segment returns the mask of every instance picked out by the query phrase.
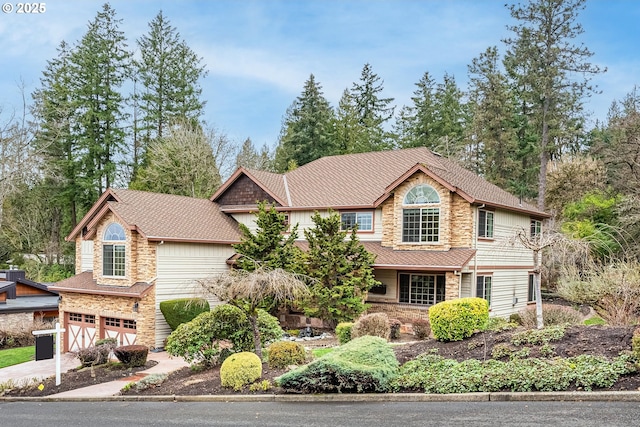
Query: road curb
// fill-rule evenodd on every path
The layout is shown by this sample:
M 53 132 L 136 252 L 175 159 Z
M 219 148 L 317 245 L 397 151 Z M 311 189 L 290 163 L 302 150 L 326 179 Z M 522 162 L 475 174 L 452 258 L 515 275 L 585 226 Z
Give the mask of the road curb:
M 326 394 L 310 395 L 280 394 L 270 395 L 266 394 L 246 395 L 209 395 L 187 396 L 166 395 L 156 396 L 137 396 L 133 395 L 102 397 L 20 397 L 16 396 L 0 397 L 0 402 L 100 402 L 119 401 L 142 402 L 276 402 L 284 403 L 309 402 L 462 402 L 475 402 L 566 401 L 599 401 L 640 402 L 640 391 L 616 392 L 604 392 L 531 392 L 515 393 L 505 392 L 483 393 L 444 394 L 400 393 L 378 394 Z

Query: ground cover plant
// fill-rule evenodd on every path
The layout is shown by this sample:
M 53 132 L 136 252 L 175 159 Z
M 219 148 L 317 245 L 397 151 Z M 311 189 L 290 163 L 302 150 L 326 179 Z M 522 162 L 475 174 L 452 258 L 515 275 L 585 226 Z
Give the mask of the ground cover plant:
M 480 390 L 638 390 L 640 386 L 640 374 L 635 371 L 634 358 L 640 357 L 640 332 L 634 336 L 635 326 L 619 326 L 582 325 L 549 327 L 542 330 L 528 330 L 507 321 L 495 319 L 488 322 L 487 330 L 460 341 L 445 342 L 429 338 L 420 341 L 414 335 L 403 332 L 400 339 L 386 344 L 400 365 L 397 377 L 389 384 L 396 393 L 429 391 L 447 393 Z M 276 379 L 289 372 L 290 366 L 282 368 L 272 367 L 263 359 L 261 378 L 238 390 L 222 387 L 220 379 L 220 365 L 197 369 L 185 368 L 170 374 L 165 378 L 133 379 L 122 393 L 132 395 L 268 394 L 294 392 L 278 386 Z M 113 377 L 113 368 L 109 364 L 94 367 L 95 376 L 91 376 L 88 368 L 63 374 L 63 385 L 68 387 L 90 385 Z M 302 343 L 317 360 L 328 353 L 339 352 L 342 347 L 335 336 Z M 41 396 L 56 392 L 48 382 L 43 392 L 34 387 L 5 390 L 8 395 Z M 438 371 L 438 382 L 425 381 L 435 367 L 424 367 L 424 360 L 431 360 L 442 370 L 448 368 L 448 372 Z M 153 353 L 148 356 L 153 361 Z

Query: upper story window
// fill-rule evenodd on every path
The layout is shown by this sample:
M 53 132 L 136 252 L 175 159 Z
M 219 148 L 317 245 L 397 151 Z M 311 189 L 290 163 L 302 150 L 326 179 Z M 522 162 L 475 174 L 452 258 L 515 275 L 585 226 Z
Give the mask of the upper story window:
M 125 245 L 126 237 L 124 229 L 120 224 L 115 223 L 111 223 L 104 232 L 103 239 L 103 276 L 125 277 L 125 259 L 126 249 Z
M 535 237 L 541 233 L 542 222 L 538 220 L 534 220 L 532 219 L 530 223 L 530 233 L 531 237 Z
M 440 204 L 440 198 L 436 190 L 432 187 L 425 184 L 421 184 L 411 189 L 404 198 L 403 205 L 410 206 L 403 209 L 403 217 L 402 242 L 414 242 L 435 243 L 439 242 L 440 208 L 434 205 Z
M 345 212 L 341 214 L 341 230 L 351 230 L 357 225 L 359 231 L 373 231 L 373 212 Z
M 494 238 L 494 212 L 483 210 L 479 210 L 478 227 L 478 237 L 487 238 Z

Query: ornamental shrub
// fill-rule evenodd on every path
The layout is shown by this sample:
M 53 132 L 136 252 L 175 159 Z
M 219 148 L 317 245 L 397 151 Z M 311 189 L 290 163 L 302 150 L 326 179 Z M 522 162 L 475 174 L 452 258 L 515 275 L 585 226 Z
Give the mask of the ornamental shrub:
M 111 351 L 115 345 L 111 345 L 110 343 L 102 344 L 81 349 L 77 351 L 77 356 L 81 363 L 84 367 L 100 365 L 107 363 L 109 359 L 109 355 Z
M 488 301 L 481 298 L 472 297 L 440 302 L 429 309 L 429 318 L 432 331 L 436 339 L 443 341 L 459 341 L 469 337 L 477 330 L 484 330 L 489 317 L 489 308 Z
M 359 318 L 355 323 L 351 329 L 351 338 L 353 339 L 367 335 L 381 337 L 388 341 L 390 334 L 390 327 L 388 315 L 385 313 L 379 312 L 365 315 Z
M 306 360 L 307 356 L 306 351 L 303 345 L 297 342 L 289 341 L 278 341 L 271 344 L 267 349 L 268 364 L 270 368 L 275 368 L 280 369 L 292 365 L 302 365 Z
M 389 319 L 390 331 L 390 339 L 391 339 L 395 340 L 400 338 L 400 334 L 402 323 L 400 320 L 396 319 Z
M 336 327 L 335 332 L 337 337 L 340 344 L 345 344 L 351 340 L 351 331 L 354 324 L 351 322 L 340 322 Z
M 241 352 L 231 355 L 223 362 L 220 369 L 221 385 L 224 387 L 231 387 L 237 391 L 241 390 L 244 385 L 250 384 L 261 378 L 262 374 L 262 363 L 260 359 L 255 353 L 249 352 Z
M 303 393 L 352 392 L 362 393 L 371 392 L 388 392 L 391 380 L 395 377 L 398 367 L 398 362 L 393 351 L 384 338 L 369 336 L 364 336 L 352 340 L 308 364 L 286 373 L 276 379 L 277 384 L 286 391 Z
M 147 360 L 148 352 L 148 347 L 141 345 L 131 345 L 125 346 L 118 347 L 114 349 L 114 354 L 119 361 L 123 364 L 128 367 L 141 367 L 145 365 Z
M 416 338 L 421 340 L 425 340 L 430 337 L 431 331 L 431 327 L 429 321 L 426 319 L 416 319 L 412 321 L 412 329 Z
M 181 324 L 192 320 L 201 313 L 210 311 L 210 307 L 208 301 L 202 298 L 182 298 L 180 299 L 174 299 L 160 302 L 159 307 L 166 321 L 173 331 Z
M 581 313 L 571 307 L 567 306 L 547 304 L 543 304 L 542 308 L 543 312 L 543 316 L 544 326 L 565 325 L 576 325 L 581 323 L 583 317 Z M 531 306 L 519 312 L 520 316 L 520 323 L 527 328 L 537 328 L 536 306 Z
M 227 304 L 216 306 L 212 311 L 202 313 L 191 321 L 181 325 L 167 337 L 166 351 L 173 356 L 181 356 L 189 363 L 202 363 L 205 367 L 212 366 L 221 361 L 229 354 L 238 352 L 254 350 L 252 327 L 246 315 L 240 308 Z M 261 341 L 263 346 L 268 342 L 281 338 L 283 334 L 277 319 L 262 310 L 258 310 L 258 326 L 261 336 Z

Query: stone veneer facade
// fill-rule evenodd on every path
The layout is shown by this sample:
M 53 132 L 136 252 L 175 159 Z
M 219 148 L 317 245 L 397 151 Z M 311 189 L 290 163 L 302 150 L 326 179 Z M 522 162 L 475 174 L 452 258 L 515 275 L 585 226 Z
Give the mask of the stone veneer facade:
M 32 328 L 34 323 L 34 314 L 31 312 L 24 312 L 22 313 L 10 313 L 2 315 L 2 329 L 8 331 L 22 331 L 27 330 Z
M 129 287 L 138 282 L 151 283 L 156 276 L 156 254 L 157 244 L 149 241 L 135 231 L 121 224 L 113 213 L 108 213 L 99 221 L 93 242 L 94 246 L 93 259 L 93 277 L 97 284 L 113 286 L 114 291 Z M 96 315 L 97 339 L 103 338 L 104 334 L 102 330 L 102 318 L 109 317 L 132 320 L 136 320 L 137 344 L 153 347 L 155 339 L 155 289 L 151 289 L 143 298 L 123 296 L 102 295 L 73 292 L 60 292 L 62 299 L 59 305 L 60 317 L 64 325 L 67 312 Z M 125 274 L 124 278 L 112 277 L 106 277 L 102 275 L 102 262 L 103 258 L 102 239 L 105 229 L 113 222 L 117 222 L 124 227 L 126 239 L 125 244 Z M 77 237 L 76 242 L 76 271 L 81 271 L 82 259 L 82 237 Z M 138 311 L 133 313 L 133 305 L 138 301 Z
M 106 228 L 113 222 L 120 223 L 113 214 L 109 213 L 100 221 L 97 227 L 96 236 L 94 240 L 94 248 L 93 267 L 94 277 L 100 285 L 127 286 L 131 286 L 138 282 L 150 282 L 156 275 L 156 244 L 149 242 L 142 236 L 134 230 L 130 230 L 122 224 L 125 231 L 126 241 L 124 242 L 125 248 L 125 277 L 121 278 L 113 277 L 105 277 L 102 273 L 102 262 L 103 258 L 102 243 L 102 237 Z M 79 269 L 79 263 L 78 250 L 76 247 L 76 268 Z
M 382 239 L 382 246 L 389 247 L 398 250 L 447 250 L 458 247 L 471 247 L 473 231 L 473 214 L 471 204 L 458 195 L 450 191 L 423 173 L 416 173 L 396 188 L 393 195 L 381 205 L 383 234 Z M 438 243 L 403 243 L 402 238 L 403 202 L 407 192 L 418 184 L 427 184 L 435 188 L 440 197 L 440 204 L 429 205 L 440 209 L 440 231 Z
M 96 316 L 97 339 L 104 338 L 102 318 L 107 317 L 135 320 L 136 324 L 137 344 L 153 347 L 155 338 L 155 294 L 153 289 L 142 298 L 106 295 L 101 295 L 65 292 L 60 292 L 62 299 L 59 304 L 60 319 L 66 320 L 66 312 L 88 314 Z M 134 312 L 133 307 L 136 301 L 139 305 L 138 311 Z M 63 348 L 67 349 L 66 334 Z

